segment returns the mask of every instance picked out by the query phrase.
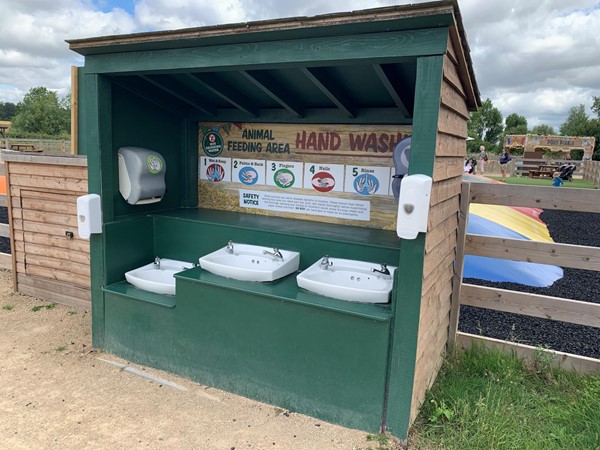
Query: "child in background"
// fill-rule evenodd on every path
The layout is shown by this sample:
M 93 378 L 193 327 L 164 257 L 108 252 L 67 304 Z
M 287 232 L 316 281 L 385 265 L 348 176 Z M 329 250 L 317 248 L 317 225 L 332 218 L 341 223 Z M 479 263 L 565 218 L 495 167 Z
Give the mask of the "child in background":
M 554 172 L 553 175 L 553 186 L 555 187 L 559 187 L 563 185 L 564 183 L 564 182 L 560 177 L 560 176 L 559 172 Z

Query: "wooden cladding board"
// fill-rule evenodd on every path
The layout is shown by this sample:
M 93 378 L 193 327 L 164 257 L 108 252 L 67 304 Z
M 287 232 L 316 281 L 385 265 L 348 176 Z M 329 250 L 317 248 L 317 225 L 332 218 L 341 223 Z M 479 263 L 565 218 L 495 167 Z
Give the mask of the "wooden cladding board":
M 392 156 L 397 145 L 413 131 L 409 126 L 285 124 L 213 123 L 200 123 L 199 148 L 199 207 L 292 218 L 391 230 L 395 229 L 397 206 L 391 186 L 395 169 Z
M 466 150 L 465 142 L 468 113 L 464 94 L 453 58 L 446 55 L 444 59 L 444 71 L 435 158 L 433 170 L 433 183 L 432 196 L 425 247 L 420 318 L 411 408 L 411 422 L 415 418 L 424 399 L 426 391 L 433 383 L 442 364 L 447 344 L 453 288 L 453 267 L 456 252 L 459 204 L 464 161 Z
M 16 271 L 16 285 L 19 292 L 46 300 L 88 309 L 90 304 L 90 270 L 89 241 L 78 238 L 76 203 L 77 197 L 87 193 L 87 168 L 83 166 L 47 164 L 11 161 L 7 162 L 11 210 L 14 267 Z

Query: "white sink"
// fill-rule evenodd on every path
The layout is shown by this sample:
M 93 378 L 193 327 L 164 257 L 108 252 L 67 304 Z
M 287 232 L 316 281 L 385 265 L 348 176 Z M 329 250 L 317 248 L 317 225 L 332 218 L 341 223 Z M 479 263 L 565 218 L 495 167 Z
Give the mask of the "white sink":
M 125 273 L 126 280 L 138 288 L 144 290 L 161 294 L 175 295 L 175 281 L 174 274 L 193 267 L 192 263 L 182 261 L 167 259 L 160 259 L 160 265 L 157 267 L 155 263 L 151 263 Z
M 220 276 L 245 281 L 270 282 L 290 274 L 298 270 L 300 256 L 298 252 L 279 250 L 281 257 L 275 255 L 277 249 L 260 246 L 242 244 L 230 242 L 227 246 L 204 256 L 199 259 L 200 265 L 203 269 Z
M 373 269 L 386 271 L 381 264 L 353 260 L 324 257 L 296 276 L 298 286 L 312 292 L 329 297 L 347 301 L 367 303 L 387 303 L 393 286 L 393 277 L 396 267 L 388 266 L 389 275 L 373 271 Z

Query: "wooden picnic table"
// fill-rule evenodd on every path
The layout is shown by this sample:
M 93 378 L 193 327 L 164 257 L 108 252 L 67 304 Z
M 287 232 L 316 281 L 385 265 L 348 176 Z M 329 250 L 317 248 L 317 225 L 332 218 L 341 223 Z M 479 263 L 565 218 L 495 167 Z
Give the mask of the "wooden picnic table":
M 539 178 L 552 177 L 553 173 L 559 169 L 559 166 L 551 165 L 540 165 L 538 169 L 530 170 L 528 172 L 528 178 Z

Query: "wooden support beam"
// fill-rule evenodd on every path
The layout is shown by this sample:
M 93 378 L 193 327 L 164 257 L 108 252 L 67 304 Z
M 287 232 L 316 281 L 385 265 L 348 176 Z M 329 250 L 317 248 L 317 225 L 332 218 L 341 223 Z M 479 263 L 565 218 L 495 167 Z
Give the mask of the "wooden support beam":
M 379 79 L 398 108 L 404 117 L 412 117 L 406 106 L 399 93 L 396 89 L 390 75 L 386 71 L 382 65 L 378 64 L 375 64 L 372 66 Z
M 72 65 L 71 70 L 71 148 L 70 150 L 71 154 L 77 154 L 78 150 L 78 107 L 79 103 L 78 72 L 78 67 Z
M 216 108 L 195 94 L 188 91 L 185 87 L 178 84 L 177 81 L 167 75 L 155 75 L 151 76 L 145 75 L 139 75 L 139 77 L 167 93 L 184 102 L 203 113 L 214 117 L 216 114 Z
M 203 88 L 211 92 L 229 103 L 240 110 L 254 117 L 258 117 L 258 111 L 256 107 L 252 105 L 248 98 L 232 86 L 224 82 L 214 75 L 207 73 L 199 74 L 183 74 L 179 75 L 181 82 L 192 89 Z
M 352 118 L 356 116 L 356 114 L 351 104 L 352 103 L 348 97 L 341 89 L 324 68 L 308 68 L 304 67 L 300 69 L 309 80 L 325 94 L 328 99 L 349 117 Z
M 454 265 L 453 284 L 451 303 L 448 346 L 452 348 L 455 344 L 458 328 L 461 298 L 462 278 L 463 280 L 466 231 L 468 226 L 469 202 L 471 183 L 463 183 L 461 192 L 458 225 L 456 251 L 456 257 Z
M 186 115 L 187 112 L 180 106 L 179 102 L 175 103 L 165 95 L 159 95 L 155 92 L 151 92 L 147 89 L 141 86 L 139 82 L 132 82 L 131 78 L 119 77 L 110 78 L 112 83 L 128 91 L 149 102 L 179 116 Z
M 282 106 L 285 109 L 294 116 L 298 118 L 301 118 L 305 116 L 304 108 L 301 106 L 299 101 L 291 96 L 283 87 L 280 83 L 271 76 L 266 73 L 258 71 L 239 71 L 243 76 Z

